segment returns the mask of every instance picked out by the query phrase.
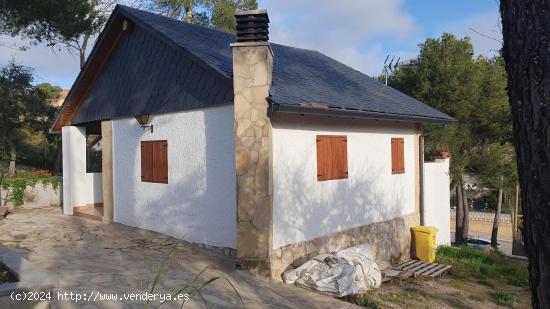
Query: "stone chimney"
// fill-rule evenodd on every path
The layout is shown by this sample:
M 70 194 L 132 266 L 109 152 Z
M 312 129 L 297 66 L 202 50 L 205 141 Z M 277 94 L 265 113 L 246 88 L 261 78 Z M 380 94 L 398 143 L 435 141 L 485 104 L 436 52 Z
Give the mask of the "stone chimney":
M 237 254 L 236 259 L 237 267 L 265 276 L 271 276 L 272 226 L 272 128 L 268 113 L 268 104 L 267 99 L 272 78 L 273 53 L 268 40 L 268 27 L 269 19 L 266 10 L 236 12 L 237 26 L 237 35 L 236 42 L 231 44 L 233 60 L 234 112 L 234 131 L 236 151 L 237 203 Z

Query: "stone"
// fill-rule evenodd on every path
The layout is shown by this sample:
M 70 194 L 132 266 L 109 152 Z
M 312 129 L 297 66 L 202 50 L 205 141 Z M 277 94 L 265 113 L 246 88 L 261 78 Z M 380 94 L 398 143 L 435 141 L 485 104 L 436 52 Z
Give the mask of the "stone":
M 240 222 L 237 226 L 237 239 L 241 241 L 240 245 L 237 251 L 237 259 L 244 258 L 269 258 L 269 253 L 267 247 L 268 242 L 265 235 L 260 231 L 253 226 L 250 222 Z
M 282 258 L 282 251 L 279 247 L 278 249 L 273 250 L 274 254 L 273 256 L 277 258 Z
M 261 202 L 256 204 L 253 222 L 252 222 L 254 226 L 258 228 L 260 230 L 267 230 L 270 228 L 271 222 L 271 216 L 272 210 L 266 206 L 267 203 L 263 203 Z
M 256 204 L 256 199 L 253 193 L 250 189 L 244 188 L 239 188 L 238 195 L 238 202 L 241 207 L 239 207 L 237 212 L 239 221 L 250 221 L 254 218 L 256 210 L 257 202 Z
M 399 218 L 382 222 L 378 222 L 354 228 L 330 235 L 321 237 L 311 240 L 289 245 L 274 249 L 272 257 L 272 264 L 277 266 L 277 270 L 274 268 L 271 270 L 278 273 L 272 273 L 272 277 L 280 281 L 282 272 L 290 267 L 296 267 L 316 255 L 324 253 L 328 253 L 353 246 L 365 243 L 370 244 L 376 263 L 387 262 L 395 263 L 409 258 L 410 240 L 410 227 L 419 224 L 420 218 L 419 213 L 413 213 Z M 280 256 L 276 252 L 281 252 Z
M 9 212 L 9 208 L 4 206 L 1 206 L 0 209 L 0 217 L 5 217 L 7 216 Z
M 286 248 L 282 249 L 282 264 L 285 265 L 290 265 L 293 261 L 293 253 L 291 248 Z
M 305 245 L 306 253 L 307 254 L 309 255 L 316 252 L 317 251 L 317 247 L 311 242 L 307 242 Z
M 254 144 L 255 140 L 255 138 L 253 137 L 243 137 L 241 140 L 243 146 L 246 147 L 250 147 Z
M 253 85 L 256 86 L 265 86 L 267 85 L 268 77 L 268 64 L 265 62 L 260 62 L 255 64 L 254 69 L 254 74 Z
M 252 123 L 250 120 L 246 119 L 243 120 L 238 122 L 237 122 L 236 126 L 237 130 L 237 132 L 236 132 L 238 136 L 242 136 L 244 133 L 250 129 L 251 129 L 251 125 Z M 249 136 L 253 136 L 253 133 L 252 135 Z
M 271 126 L 267 116 L 267 110 L 268 104 L 266 99 L 269 95 L 269 88 L 271 80 L 272 54 L 269 45 L 248 45 L 241 44 L 232 48 L 233 54 L 233 73 L 235 82 L 234 91 L 235 142 L 238 146 L 236 151 L 237 165 L 237 188 L 239 195 L 237 202 L 237 257 L 240 265 L 245 268 L 249 267 L 258 273 L 271 275 L 271 268 L 269 260 L 271 252 L 272 198 L 272 186 L 270 165 L 272 152 L 270 142 L 266 143 L 261 140 L 267 137 L 271 138 Z
M 250 119 L 253 123 L 254 122 L 258 121 L 258 110 L 256 109 L 252 109 L 251 112 Z
M 250 155 L 248 151 L 245 148 L 241 147 L 237 147 L 236 152 L 236 169 L 237 175 L 241 175 L 245 174 L 248 170 L 250 165 Z
M 245 88 L 252 86 L 253 80 L 249 78 L 239 77 L 238 77 L 234 79 L 234 86 L 235 92 L 238 92 Z

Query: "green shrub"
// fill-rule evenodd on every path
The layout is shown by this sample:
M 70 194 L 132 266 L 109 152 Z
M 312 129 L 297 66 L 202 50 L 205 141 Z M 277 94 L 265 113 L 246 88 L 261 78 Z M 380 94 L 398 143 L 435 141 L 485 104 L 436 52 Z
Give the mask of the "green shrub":
M 509 293 L 500 291 L 495 291 L 497 292 L 490 292 L 489 294 L 493 302 L 501 306 L 507 306 L 505 307 L 513 308 L 517 303 L 517 298 L 513 295 Z
M 486 286 L 490 284 L 486 279 L 500 279 L 504 280 L 509 284 L 522 287 L 528 286 L 528 272 L 526 262 L 515 260 L 506 257 L 500 253 L 493 251 L 487 252 L 462 246 L 456 247 L 443 246 L 438 248 L 436 257 L 436 261 L 440 263 L 452 265 L 451 273 L 457 277 L 472 277 L 478 279 L 478 282 L 487 282 Z
M 50 184 L 54 190 L 57 191 L 60 183 L 60 177 L 53 176 L 46 171 L 35 171 L 33 172 L 28 172 L 18 173 L 13 177 L 4 177 L 0 185 L 3 190 L 9 192 L 8 196 L 6 197 L 8 201 L 13 203 L 14 207 L 18 208 L 22 206 L 24 202 L 24 192 L 27 187 L 31 187 L 34 188 L 40 182 L 45 188 Z

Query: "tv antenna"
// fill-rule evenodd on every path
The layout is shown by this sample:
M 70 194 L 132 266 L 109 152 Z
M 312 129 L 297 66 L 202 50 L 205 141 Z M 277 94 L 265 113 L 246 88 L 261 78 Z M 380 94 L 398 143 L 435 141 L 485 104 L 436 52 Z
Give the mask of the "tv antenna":
M 394 73 L 394 71 L 398 68 L 400 61 L 400 57 L 397 57 L 397 61 L 395 56 L 391 56 L 391 60 L 389 54 L 388 54 L 384 62 L 384 69 L 385 83 L 387 86 L 388 82 L 388 77 L 390 73 Z M 389 62 L 387 61 L 390 60 Z
M 385 83 L 387 86 L 388 80 L 388 78 L 390 73 L 394 73 L 398 68 L 413 68 L 417 66 L 419 60 L 414 59 L 404 60 L 402 62 L 401 57 L 392 56 L 388 55 L 387 56 L 384 62 L 384 67 Z

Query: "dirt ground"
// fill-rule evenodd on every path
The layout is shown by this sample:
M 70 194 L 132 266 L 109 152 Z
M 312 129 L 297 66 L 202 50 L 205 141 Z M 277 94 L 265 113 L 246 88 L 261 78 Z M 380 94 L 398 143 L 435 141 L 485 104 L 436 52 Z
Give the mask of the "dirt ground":
M 469 228 L 469 233 L 471 237 L 475 238 L 480 237 L 490 239 L 492 231 L 493 224 L 492 222 L 488 222 L 470 221 Z M 512 241 L 512 228 L 511 224 L 500 224 L 499 227 L 498 238 L 502 240 Z M 451 231 L 455 231 L 455 221 L 453 218 L 451 221 Z
M 510 285 L 506 281 L 498 279 L 479 280 L 472 277 L 461 277 L 448 273 L 444 277 L 434 280 L 408 279 L 390 284 L 386 283 L 379 289 L 367 293 L 363 298 L 351 301 L 367 308 L 476 308 L 488 309 L 493 308 L 531 308 L 530 293 L 528 288 Z M 469 234 L 472 238 L 483 238 L 490 239 L 492 230 L 492 222 L 484 222 L 470 221 Z M 506 254 L 507 248 L 511 252 L 512 231 L 511 224 L 500 224 L 499 229 L 499 241 L 502 247 L 500 251 Z M 506 306 L 496 304 L 494 294 L 499 292 L 515 296 L 515 304 Z M 451 219 L 451 231 L 455 230 L 455 222 Z M 527 263 L 522 260 L 516 260 L 520 263 Z
M 491 298 L 491 293 L 498 290 L 512 294 L 517 298 L 517 304 L 511 308 L 531 308 L 529 289 L 516 287 L 494 281 L 481 281 L 481 283 L 471 279 L 454 279 L 448 276 L 434 280 L 408 279 L 400 283 L 385 283 L 382 288 L 368 292 L 365 298 L 369 300 L 362 304 L 362 305 L 368 308 L 432 308 L 436 309 L 443 308 L 481 308 L 485 309 L 498 308 L 506 308 L 508 307 L 496 305 Z

